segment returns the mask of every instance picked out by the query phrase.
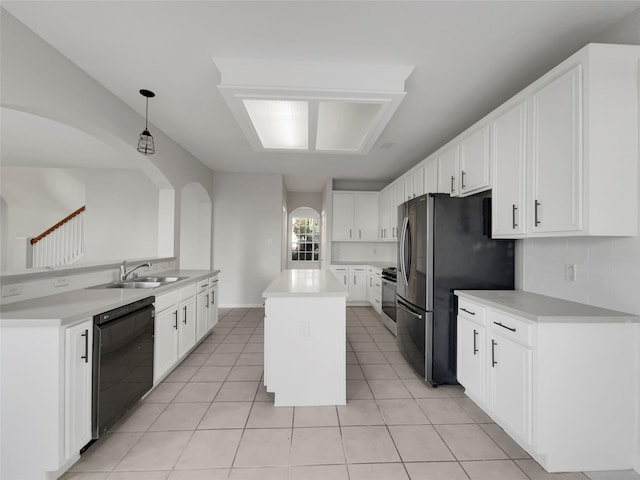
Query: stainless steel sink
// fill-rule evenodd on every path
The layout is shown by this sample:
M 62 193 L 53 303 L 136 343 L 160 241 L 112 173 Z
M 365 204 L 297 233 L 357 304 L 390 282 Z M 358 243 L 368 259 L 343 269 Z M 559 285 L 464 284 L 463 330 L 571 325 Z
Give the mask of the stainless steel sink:
M 132 288 L 155 288 L 163 285 L 163 282 L 142 281 L 132 280 L 133 281 L 117 282 L 101 286 L 101 288 L 123 288 L 127 289 Z
M 188 277 L 166 276 L 146 276 L 144 277 L 140 277 L 133 280 L 135 282 L 158 282 L 162 284 L 172 283 L 184 279 Z
M 148 289 L 155 288 L 182 280 L 189 277 L 165 276 L 150 276 L 148 277 L 141 277 L 124 281 L 119 281 L 107 284 L 90 287 L 95 289 L 106 288 L 133 289 L 137 288 Z

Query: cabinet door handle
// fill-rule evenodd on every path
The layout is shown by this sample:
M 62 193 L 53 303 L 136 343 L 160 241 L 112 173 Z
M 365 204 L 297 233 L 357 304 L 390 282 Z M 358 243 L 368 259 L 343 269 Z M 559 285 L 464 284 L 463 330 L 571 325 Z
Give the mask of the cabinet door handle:
M 346 274 L 343 278 L 344 284 L 346 287 L 347 283 L 347 278 Z
M 492 339 L 492 369 L 499 362 L 495 361 L 495 346 L 498 344 L 495 342 L 496 341 Z
M 356 285 L 356 275 L 354 275 L 354 277 L 353 284 Z
M 211 300 L 210 302 L 212 306 L 215 304 L 215 291 L 212 291 L 211 294 Z
M 81 359 L 84 359 L 86 364 L 87 362 L 88 364 L 88 331 L 86 328 L 83 334 L 80 335 L 84 337 L 85 337 L 85 352 L 83 356 L 81 356 Z
M 473 331 L 474 336 L 473 339 L 473 353 L 475 356 L 478 352 L 477 345 L 477 338 L 478 332 L 475 328 Z
M 518 209 L 515 204 L 512 204 L 512 228 L 514 229 L 518 227 L 518 225 L 516 222 L 516 212 Z
M 461 171 L 461 188 L 464 189 L 465 187 L 464 179 L 465 177 L 465 172 L 463 171 Z
M 205 307 L 208 308 L 209 308 L 209 297 L 210 296 L 206 295 L 206 302 Z
M 359 239 L 361 239 L 362 235 L 361 236 L 361 231 L 359 228 Z
M 374 286 L 373 285 L 372 283 L 372 279 L 370 276 L 370 287 Z
M 183 308 L 184 316 L 183 322 L 186 326 L 187 322 L 187 307 L 186 304 Z
M 174 329 L 178 329 L 178 310 L 174 311 Z
M 464 308 L 460 308 L 460 310 L 465 312 L 473 316 L 475 316 L 475 312 L 470 311 Z
M 455 177 L 453 176 L 451 176 L 451 193 L 454 193 L 454 185 Z
M 506 329 L 513 332 L 516 332 L 516 328 L 509 327 L 505 325 L 500 322 L 495 322 L 494 320 L 494 324 Z
M 535 226 L 537 226 L 541 223 L 539 220 L 538 216 L 539 212 L 538 211 L 541 204 L 538 200 L 535 200 L 534 207 L 534 220 Z

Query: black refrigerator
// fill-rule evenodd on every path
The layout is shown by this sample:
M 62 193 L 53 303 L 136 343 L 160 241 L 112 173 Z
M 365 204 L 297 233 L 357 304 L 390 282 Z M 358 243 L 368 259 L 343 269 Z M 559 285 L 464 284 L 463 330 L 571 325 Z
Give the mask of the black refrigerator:
M 432 385 L 456 384 L 456 322 L 457 300 L 453 292 L 457 289 L 514 289 L 514 240 L 495 240 L 491 238 L 491 204 L 490 191 L 467 197 L 451 197 L 445 194 L 427 194 L 408 201 L 398 207 L 398 246 L 397 303 L 397 340 L 400 351 L 416 372 Z

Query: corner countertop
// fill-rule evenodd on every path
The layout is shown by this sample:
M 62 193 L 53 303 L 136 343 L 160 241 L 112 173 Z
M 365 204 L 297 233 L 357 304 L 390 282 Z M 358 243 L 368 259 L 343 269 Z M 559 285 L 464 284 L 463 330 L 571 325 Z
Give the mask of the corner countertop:
M 305 270 L 285 270 L 280 273 L 267 288 L 263 293 L 263 298 L 278 297 L 302 297 L 306 296 L 325 297 L 348 297 L 348 289 L 328 270 L 309 269 Z
M 457 290 L 453 292 L 460 297 L 475 301 L 487 306 L 539 323 L 640 323 L 640 317 L 635 315 L 611 310 L 524 291 L 516 290 Z
M 91 318 L 96 315 L 150 296 L 158 296 L 169 291 L 186 286 L 192 283 L 218 274 L 220 270 L 173 270 L 162 272 L 154 272 L 154 275 L 166 275 L 186 277 L 182 280 L 152 289 L 85 288 L 48 296 L 8 304 L 0 306 L 0 327 L 18 327 L 61 326 L 65 327 Z

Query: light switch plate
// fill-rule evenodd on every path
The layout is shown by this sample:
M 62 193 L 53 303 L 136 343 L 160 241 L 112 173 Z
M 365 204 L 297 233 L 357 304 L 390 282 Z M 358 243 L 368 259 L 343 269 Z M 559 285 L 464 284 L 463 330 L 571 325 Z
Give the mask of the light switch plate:
M 22 294 L 23 290 L 23 284 L 13 284 L 11 285 L 5 285 L 2 287 L 2 291 L 1 293 L 2 297 L 5 297 L 18 295 Z

